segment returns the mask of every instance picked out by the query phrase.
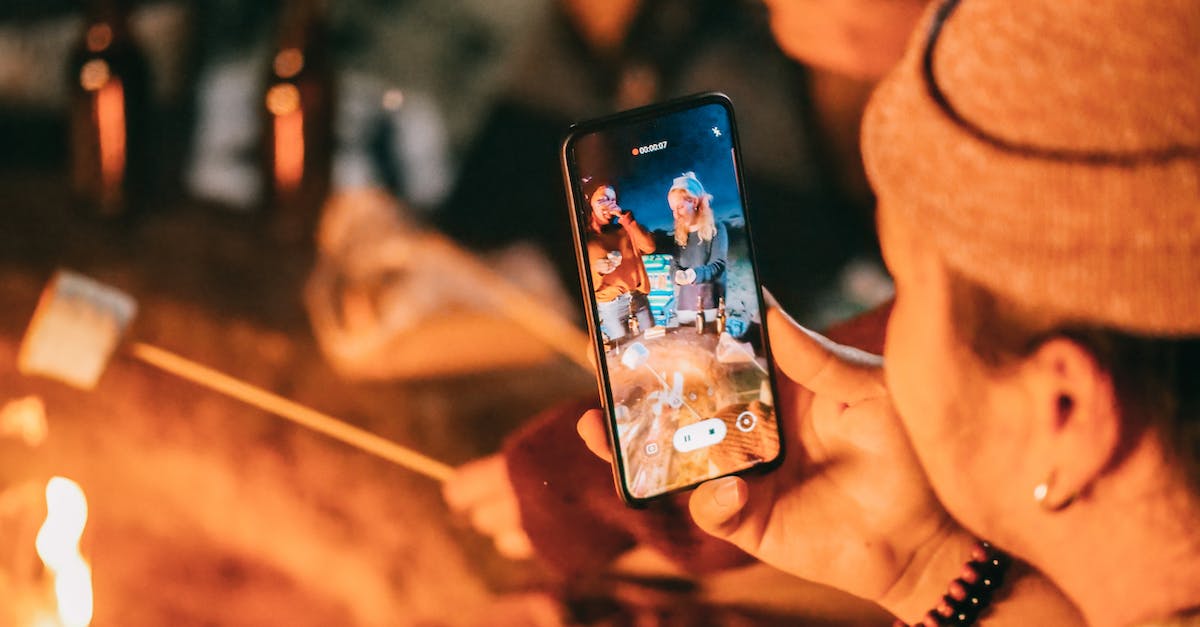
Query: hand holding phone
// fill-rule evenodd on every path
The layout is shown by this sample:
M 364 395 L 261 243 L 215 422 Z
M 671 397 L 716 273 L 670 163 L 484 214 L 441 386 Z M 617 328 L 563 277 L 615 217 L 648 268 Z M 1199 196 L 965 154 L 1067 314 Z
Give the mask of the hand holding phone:
M 758 282 L 741 181 L 736 129 L 727 97 L 710 93 L 578 125 L 564 142 L 562 155 L 588 319 L 597 359 L 600 394 L 614 449 L 614 478 L 625 503 L 637 505 L 720 476 L 772 469 L 782 461 L 783 449 L 775 407 L 775 383 L 765 333 L 764 307 Z M 726 317 L 758 324 L 725 326 Z M 743 351 L 718 350 L 732 339 Z M 718 268 L 700 279 L 694 267 Z M 622 228 L 610 228 L 604 217 L 617 217 Z M 622 206 L 637 212 L 638 222 Z M 735 327 L 740 335 L 726 338 Z
M 780 472 L 746 481 L 729 476 L 699 485 L 689 501 L 690 516 L 702 530 L 735 545 L 764 562 L 796 576 L 829 585 L 875 601 L 901 617 L 926 610 L 929 598 L 945 588 L 940 575 L 931 579 L 932 592 L 919 587 L 908 596 L 917 606 L 905 608 L 904 597 L 886 596 L 897 590 L 894 581 L 919 578 L 925 562 L 912 556 L 929 545 L 928 529 L 939 529 L 943 547 L 974 539 L 956 525 L 947 525 L 948 516 L 934 496 L 888 396 L 879 357 L 834 342 L 799 326 L 776 306 L 768 314 L 774 356 L 780 370 L 780 415 L 791 442 L 797 442 L 805 454 L 789 456 Z M 576 429 L 590 451 L 602 459 L 613 461 L 602 412 L 589 411 L 580 418 Z

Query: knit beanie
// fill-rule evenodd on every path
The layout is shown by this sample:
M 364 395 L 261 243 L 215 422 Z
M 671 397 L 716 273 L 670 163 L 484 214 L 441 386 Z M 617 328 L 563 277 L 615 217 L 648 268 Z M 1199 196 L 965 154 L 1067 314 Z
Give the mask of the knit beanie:
M 1064 320 L 1107 326 L 1138 334 L 1173 336 L 1200 335 L 1200 3 L 1195 0 L 1054 0 L 952 0 L 932 5 L 900 65 L 884 81 L 871 100 L 863 124 L 864 162 L 882 209 L 907 221 L 954 271 L 1014 303 L 1055 313 Z
M 705 190 L 696 176 L 694 172 L 684 172 L 681 176 L 674 178 L 671 188 L 668 191 L 668 196 L 673 191 L 678 189 L 686 191 L 691 195 L 697 198 L 702 198 L 705 194 Z

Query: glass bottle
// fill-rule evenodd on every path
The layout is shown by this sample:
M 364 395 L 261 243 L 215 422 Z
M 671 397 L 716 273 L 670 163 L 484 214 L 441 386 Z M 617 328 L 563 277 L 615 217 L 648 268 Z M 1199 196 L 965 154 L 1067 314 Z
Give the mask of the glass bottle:
M 697 297 L 695 326 L 697 334 L 701 334 L 704 332 L 705 320 L 703 297 L 702 295 Z
M 716 326 L 716 333 L 719 335 L 725 332 L 726 326 L 726 314 L 724 297 L 719 297 L 718 301 L 718 305 L 715 322 Z
M 264 94 L 263 172 L 265 213 L 270 235 L 286 243 L 307 243 L 313 236 L 321 207 L 329 191 L 333 146 L 334 96 L 334 70 L 328 43 L 326 0 L 291 0 L 283 5 L 277 44 L 271 56 L 267 84 Z
M 145 56 L 131 35 L 128 23 L 128 0 L 90 0 L 86 3 L 85 22 L 81 39 L 71 51 L 68 65 L 70 185 L 76 204 L 84 213 L 106 219 L 115 219 L 132 214 L 142 199 L 146 181 L 146 128 L 150 121 L 149 69 Z
M 628 323 L 629 333 L 632 338 L 640 334 L 640 325 L 637 318 L 632 297 L 631 297 L 629 306 L 628 319 Z

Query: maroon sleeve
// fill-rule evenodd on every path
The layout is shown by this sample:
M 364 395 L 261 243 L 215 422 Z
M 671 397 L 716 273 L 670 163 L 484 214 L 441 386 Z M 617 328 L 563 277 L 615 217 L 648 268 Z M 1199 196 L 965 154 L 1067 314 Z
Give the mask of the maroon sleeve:
M 631 532 L 615 522 L 596 516 L 596 512 L 613 507 L 625 509 L 614 492 L 609 465 L 588 451 L 574 429 L 581 413 L 598 405 L 597 399 L 587 398 L 556 406 L 536 416 L 506 440 L 503 453 L 519 504 L 522 523 L 539 557 L 555 570 L 565 574 L 599 570 L 613 558 L 634 545 L 636 541 Z
M 754 559 L 727 542 L 711 537 L 694 525 L 687 511 L 687 493 L 657 502 L 642 510 L 625 507 L 616 491 L 610 465 L 589 452 L 576 432 L 576 422 L 586 410 L 600 406 L 594 397 L 558 405 L 536 416 L 506 440 L 503 452 L 519 502 L 523 524 L 540 558 L 559 573 L 570 574 L 600 570 L 625 551 L 640 543 L 653 547 L 691 573 L 702 573 L 747 564 Z M 836 341 L 880 353 L 891 303 L 827 330 L 827 334 Z
M 887 321 L 892 309 L 893 301 L 889 301 L 876 308 L 850 319 L 832 326 L 824 331 L 825 336 L 839 343 L 855 347 L 874 354 L 882 354 L 886 331 Z
M 707 572 L 750 562 L 751 558 L 730 544 L 703 533 L 691 520 L 687 512 L 686 494 L 656 502 L 646 509 L 632 509 L 625 506 L 616 492 L 610 465 L 587 450 L 574 428 L 578 419 L 586 410 L 599 406 L 595 398 L 587 398 L 559 405 L 538 415 L 507 440 L 504 454 L 519 502 L 523 525 L 541 559 L 558 572 L 568 574 L 600 570 L 625 551 L 637 545 L 652 546 L 690 572 Z

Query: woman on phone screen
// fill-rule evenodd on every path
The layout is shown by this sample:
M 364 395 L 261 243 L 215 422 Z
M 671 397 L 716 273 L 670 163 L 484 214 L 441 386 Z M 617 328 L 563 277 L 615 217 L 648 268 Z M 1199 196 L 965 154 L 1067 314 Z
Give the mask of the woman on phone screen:
M 692 323 L 699 308 L 714 310 L 725 293 L 725 279 L 728 249 L 728 239 L 725 226 L 715 220 L 711 204 L 713 197 L 706 191 L 694 172 L 686 172 L 673 180 L 666 198 L 674 216 L 674 239 L 678 249 L 672 264 L 672 276 L 677 286 L 676 297 L 678 321 L 682 324 Z

